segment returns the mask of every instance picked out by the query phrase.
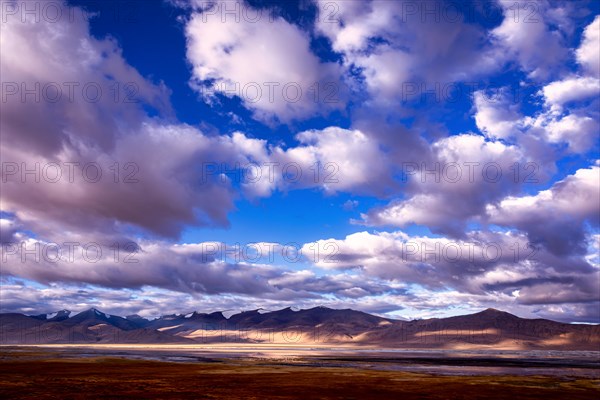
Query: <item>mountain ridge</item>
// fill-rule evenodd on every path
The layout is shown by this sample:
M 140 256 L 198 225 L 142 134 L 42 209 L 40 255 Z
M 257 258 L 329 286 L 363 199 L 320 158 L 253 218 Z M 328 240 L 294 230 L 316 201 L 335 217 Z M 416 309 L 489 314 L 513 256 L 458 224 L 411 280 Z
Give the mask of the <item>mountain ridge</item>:
M 65 310 L 50 314 L 28 315 L 16 313 L 0 313 L 0 344 L 131 343 L 257 343 L 312 344 L 316 343 L 347 344 L 393 348 L 459 348 L 484 347 L 502 348 L 600 350 L 600 325 L 586 325 L 568 324 L 550 320 L 522 318 L 507 312 L 491 308 L 476 313 L 443 318 L 435 318 L 407 321 L 382 317 L 351 309 L 334 309 L 320 306 L 296 311 L 288 308 L 267 312 L 259 310 L 242 311 L 227 318 L 219 311 L 208 313 L 196 311 L 190 313 L 165 315 L 153 320 L 134 315 L 123 317 L 102 312 L 94 307 L 75 314 Z

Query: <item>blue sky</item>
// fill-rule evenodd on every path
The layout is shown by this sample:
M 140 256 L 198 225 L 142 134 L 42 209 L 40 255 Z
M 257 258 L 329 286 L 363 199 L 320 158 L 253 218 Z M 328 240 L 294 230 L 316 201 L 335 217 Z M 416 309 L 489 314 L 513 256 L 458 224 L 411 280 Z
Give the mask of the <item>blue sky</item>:
M 235 1 L 157 0 L 150 1 L 60 2 L 3 2 L 2 15 L 2 232 L 2 298 L 4 311 L 41 312 L 97 306 L 107 312 L 149 315 L 202 310 L 331 306 L 406 318 L 453 315 L 493 307 L 523 315 L 577 322 L 600 322 L 599 239 L 600 4 L 595 1 L 328 1 Z M 251 251 L 259 244 L 264 258 L 237 257 L 236 248 Z M 293 261 L 282 254 L 293 246 L 305 256 Z M 103 176 L 90 180 L 88 164 Z M 70 260 L 68 243 L 77 243 Z

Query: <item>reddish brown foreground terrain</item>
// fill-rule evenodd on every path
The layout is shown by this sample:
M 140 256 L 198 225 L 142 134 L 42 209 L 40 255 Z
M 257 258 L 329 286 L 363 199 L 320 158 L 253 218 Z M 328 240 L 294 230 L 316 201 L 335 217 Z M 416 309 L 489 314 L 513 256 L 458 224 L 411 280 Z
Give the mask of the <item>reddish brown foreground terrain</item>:
M 295 365 L 276 360 L 246 360 L 187 363 L 167 362 L 101 357 L 73 359 L 35 349 L 28 352 L 14 352 L 4 349 L 0 353 L 0 399 L 131 399 L 136 398 L 153 399 L 166 398 L 191 399 L 423 399 L 597 399 L 600 392 L 600 379 L 548 376 L 443 376 L 408 372 L 377 370 L 340 366 Z

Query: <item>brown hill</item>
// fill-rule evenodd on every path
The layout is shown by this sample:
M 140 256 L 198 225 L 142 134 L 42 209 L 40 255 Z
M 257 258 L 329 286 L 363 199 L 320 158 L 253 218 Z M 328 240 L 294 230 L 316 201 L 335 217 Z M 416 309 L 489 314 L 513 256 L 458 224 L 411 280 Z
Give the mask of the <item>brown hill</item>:
M 69 317 L 69 312 L 47 319 L 45 315 L 29 316 L 21 314 L 0 314 L 0 344 L 80 343 L 220 343 L 339 344 L 350 344 L 391 348 L 429 348 L 452 349 L 484 348 L 503 349 L 533 349 L 600 350 L 600 326 L 568 324 L 542 319 L 524 319 L 503 311 L 488 309 L 471 315 L 410 321 L 388 319 L 349 309 L 339 310 L 322 307 L 316 307 L 311 309 L 295 311 L 289 308 L 271 312 L 247 311 L 225 318 L 221 312 L 179 314 L 163 316 L 154 320 L 148 320 L 138 316 L 122 317 L 106 314 L 96 309 L 91 309 Z

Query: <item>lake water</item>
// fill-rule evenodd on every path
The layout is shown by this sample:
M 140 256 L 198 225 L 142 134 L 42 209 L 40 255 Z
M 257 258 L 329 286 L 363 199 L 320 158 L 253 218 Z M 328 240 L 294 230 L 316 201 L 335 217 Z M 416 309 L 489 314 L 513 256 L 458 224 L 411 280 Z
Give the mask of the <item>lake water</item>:
M 541 375 L 567 378 L 574 377 L 583 377 L 600 379 L 600 351 L 567 351 L 545 350 L 512 351 L 502 350 L 478 350 L 376 349 L 370 348 L 279 346 L 147 346 L 141 345 L 127 346 L 119 345 L 63 346 L 53 345 L 51 346 L 19 347 L 1 347 L 6 351 L 20 353 L 24 356 L 32 349 L 42 350 L 42 354 L 33 352 L 31 356 L 43 358 L 43 354 L 64 358 L 112 357 L 132 359 L 190 363 L 201 362 L 228 363 L 238 364 L 251 363 L 321 367 L 348 367 L 366 369 L 389 370 L 442 375 L 513 375 L 524 376 Z

